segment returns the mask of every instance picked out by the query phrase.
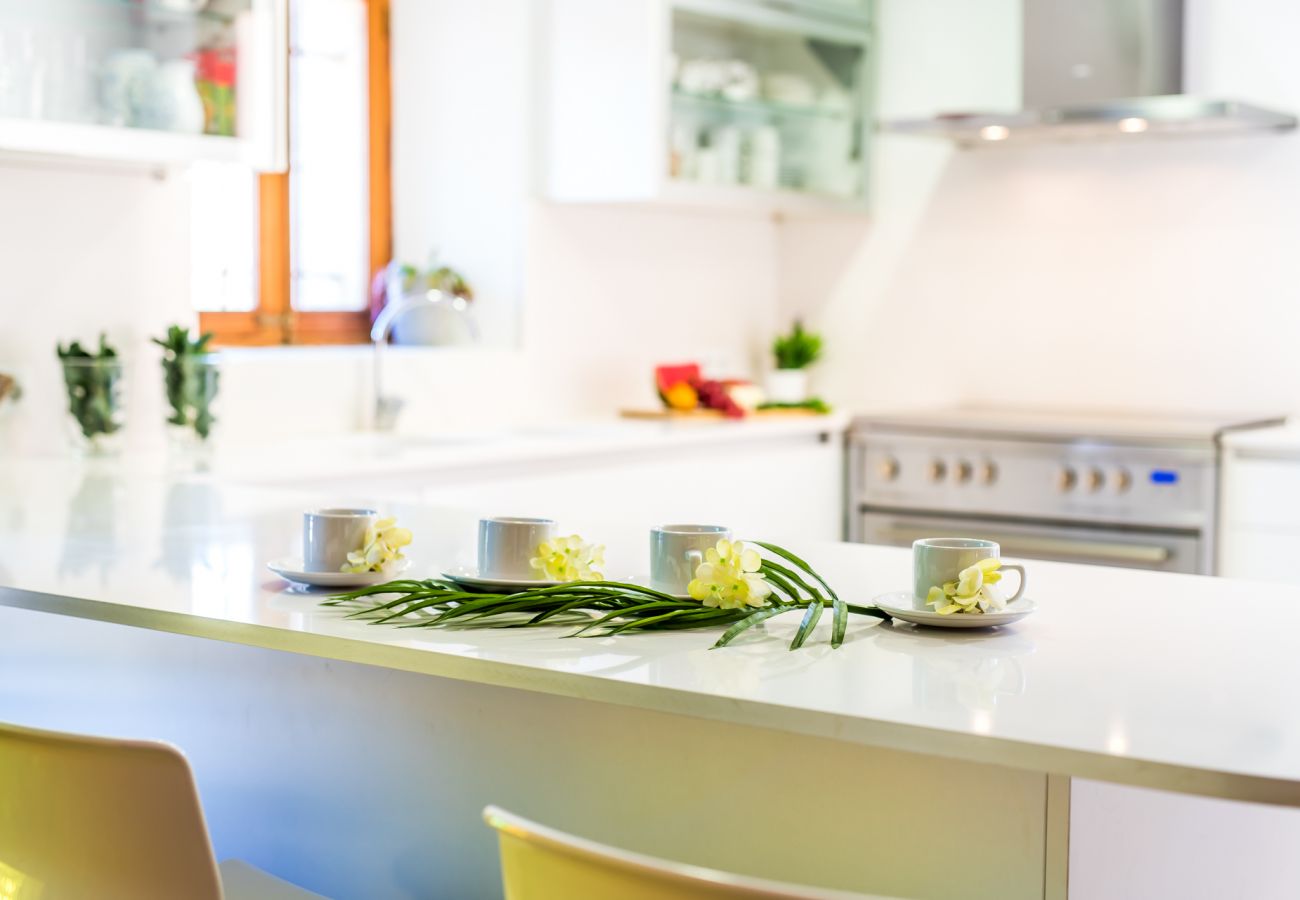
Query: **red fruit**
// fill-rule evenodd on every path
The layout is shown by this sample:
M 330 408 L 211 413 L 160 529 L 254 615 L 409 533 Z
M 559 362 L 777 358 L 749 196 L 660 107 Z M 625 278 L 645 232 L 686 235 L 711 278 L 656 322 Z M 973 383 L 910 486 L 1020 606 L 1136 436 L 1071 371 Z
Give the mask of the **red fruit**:
M 667 395 L 672 388 L 679 384 L 685 383 L 694 387 L 699 380 L 700 370 L 698 364 L 663 365 L 655 367 L 655 377 L 657 392 L 665 404 L 669 406 Z
M 727 418 L 744 418 L 745 410 L 734 401 L 730 395 L 726 383 L 714 380 L 698 380 L 694 385 L 701 405 L 705 408 L 722 412 Z

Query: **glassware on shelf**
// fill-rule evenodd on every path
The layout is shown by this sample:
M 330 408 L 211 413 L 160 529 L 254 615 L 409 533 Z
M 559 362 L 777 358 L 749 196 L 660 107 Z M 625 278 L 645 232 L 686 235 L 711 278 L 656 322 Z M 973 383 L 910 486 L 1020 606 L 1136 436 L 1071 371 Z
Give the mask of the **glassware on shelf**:
M 865 94 L 867 33 L 864 25 L 836 30 L 797 16 L 788 17 L 784 26 L 747 19 L 739 9 L 734 18 L 678 8 L 673 11 L 673 41 L 670 54 L 671 92 L 667 171 L 677 181 L 799 192 L 849 200 L 861 198 L 865 182 L 866 111 Z
M 699 136 L 697 130 L 689 123 L 678 121 L 673 124 L 671 140 L 669 173 L 671 177 L 681 179 L 692 179 L 696 177 Z
M 208 5 L 209 0 L 151 0 L 152 5 L 158 9 L 172 12 L 192 15 L 203 11 Z
M 201 49 L 196 55 L 196 86 L 204 108 L 205 118 L 204 133 L 222 136 L 234 136 L 236 129 L 236 92 L 237 70 L 235 53 L 232 47 Z
M 0 0 L 0 117 L 76 123 L 92 122 L 113 127 L 133 127 L 192 134 L 236 135 L 235 86 L 237 79 L 237 20 L 252 9 L 255 0 L 224 0 L 220 4 L 195 0 Z
M 764 125 L 755 129 L 750 135 L 747 176 L 747 183 L 754 187 L 765 190 L 774 190 L 780 185 L 781 141 L 779 130 L 772 125 Z
M 60 360 L 67 395 L 69 432 L 76 447 L 89 455 L 109 455 L 119 450 L 125 418 L 123 395 L 124 391 L 124 367 L 120 358 L 109 358 L 65 358 Z
M 741 178 L 742 131 L 733 125 L 725 125 L 717 128 L 712 132 L 712 145 L 717 156 L 717 182 L 724 184 L 740 184 Z
M 193 59 L 179 58 L 163 62 L 150 72 L 144 84 L 140 107 L 136 111 L 136 120 L 133 124 L 157 130 L 198 135 L 204 131 L 206 120 L 205 108 L 196 84 L 196 67 Z
M 100 66 L 98 88 L 100 118 L 103 124 L 118 127 L 136 126 L 145 115 L 157 70 L 157 57 L 150 50 L 134 47 L 111 51 Z

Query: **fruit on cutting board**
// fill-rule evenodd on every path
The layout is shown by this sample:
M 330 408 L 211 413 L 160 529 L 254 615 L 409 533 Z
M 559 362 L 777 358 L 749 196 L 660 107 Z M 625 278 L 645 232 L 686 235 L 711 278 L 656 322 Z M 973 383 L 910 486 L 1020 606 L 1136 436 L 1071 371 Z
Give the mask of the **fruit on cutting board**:
M 704 380 L 699 382 L 696 389 L 702 406 L 707 409 L 711 409 L 719 411 L 729 418 L 743 418 L 746 410 L 734 400 L 729 391 L 727 382 L 712 380 Z
M 662 395 L 664 402 L 669 409 L 676 411 L 689 411 L 697 409 L 699 405 L 699 396 L 694 386 L 686 382 L 680 382 L 667 389 Z
M 723 382 L 729 397 L 746 412 L 752 412 L 765 402 L 766 397 L 762 389 L 751 382 L 743 380 L 729 380 Z
M 740 379 L 719 380 L 702 378 L 698 364 L 658 365 L 655 370 L 656 387 L 662 401 L 667 409 L 678 412 L 687 412 L 698 409 L 714 410 L 732 418 L 741 418 L 761 405 L 765 398 L 761 389 L 748 381 Z
M 680 385 L 686 385 L 694 392 L 696 383 L 700 380 L 700 368 L 698 364 L 688 364 L 662 365 L 655 367 L 655 374 L 656 386 L 659 396 L 666 406 L 674 409 L 695 408 L 695 403 L 688 407 L 675 406 L 669 399 L 669 392 L 674 388 Z M 679 401 L 684 402 L 686 397 L 685 393 L 678 393 Z

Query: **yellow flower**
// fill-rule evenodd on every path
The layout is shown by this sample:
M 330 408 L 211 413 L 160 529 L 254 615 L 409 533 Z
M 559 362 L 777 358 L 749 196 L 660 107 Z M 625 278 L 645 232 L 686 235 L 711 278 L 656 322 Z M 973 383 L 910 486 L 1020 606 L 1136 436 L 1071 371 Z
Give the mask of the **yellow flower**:
M 762 561 L 758 552 L 748 547 L 742 542 L 733 542 L 723 539 L 705 553 L 705 561 L 697 567 L 694 579 L 687 585 L 690 596 L 707 606 L 731 609 L 766 606 L 772 589 L 759 571 Z
M 540 544 L 536 550 L 536 557 L 530 560 L 530 565 L 545 580 L 561 582 L 586 581 L 604 581 L 604 546 L 587 543 L 578 535 L 564 536 Z
M 1001 589 L 996 586 L 1002 577 L 1000 571 L 1002 560 L 995 558 L 986 558 L 959 572 L 958 581 L 930 587 L 927 597 L 927 605 L 934 606 L 940 615 L 948 615 L 956 613 L 977 614 L 1003 611 L 1006 607 L 1006 599 Z
M 397 527 L 395 518 L 387 518 L 376 522 L 368 528 L 365 534 L 363 546 L 348 554 L 348 562 L 341 567 L 340 571 L 356 574 L 368 572 L 381 572 L 391 576 L 404 569 L 406 558 L 399 550 L 412 542 L 412 534 L 408 529 Z

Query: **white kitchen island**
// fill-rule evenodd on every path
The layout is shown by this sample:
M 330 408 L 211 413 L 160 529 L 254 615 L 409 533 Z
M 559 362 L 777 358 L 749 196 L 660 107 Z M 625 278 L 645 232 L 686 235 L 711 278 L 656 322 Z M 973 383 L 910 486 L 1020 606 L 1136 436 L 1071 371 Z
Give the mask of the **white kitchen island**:
M 313 493 L 45 464 L 9 464 L 0 474 L 0 719 L 35 726 L 172 740 L 192 758 L 219 855 L 242 857 L 315 890 L 339 897 L 492 897 L 498 890 L 493 837 L 476 819 L 489 801 L 552 824 L 637 850 L 777 878 L 919 898 L 1296 896 L 1300 866 L 1292 850 L 1300 821 L 1300 712 L 1291 695 L 1300 667 L 1292 646 L 1300 618 L 1300 591 L 1224 580 L 1032 563 L 1029 588 L 1041 611 L 1015 626 L 989 633 L 932 632 L 855 617 L 839 651 L 826 646 L 826 622 L 808 648 L 785 651 L 796 623 L 778 620 L 726 650 L 709 651 L 713 631 L 573 640 L 565 629 L 412 631 L 356 623 L 268 574 L 263 563 L 292 549 L 301 509 L 329 499 Z M 799 539 L 797 527 L 773 537 L 798 549 L 853 603 L 909 583 L 906 551 Z M 384 502 L 416 534 L 415 575 L 468 559 L 478 510 Z M 583 520 L 583 534 L 608 543 L 611 575 L 643 571 L 649 526 L 610 507 L 608 518 Z

